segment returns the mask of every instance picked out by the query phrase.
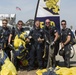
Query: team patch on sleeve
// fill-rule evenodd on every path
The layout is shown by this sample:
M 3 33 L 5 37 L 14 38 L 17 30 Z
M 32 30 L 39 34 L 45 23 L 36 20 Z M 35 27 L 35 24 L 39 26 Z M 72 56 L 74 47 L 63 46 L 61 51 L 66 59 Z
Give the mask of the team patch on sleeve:
M 68 34 L 71 35 L 70 31 Z
M 57 30 L 54 30 L 54 32 L 57 32 Z

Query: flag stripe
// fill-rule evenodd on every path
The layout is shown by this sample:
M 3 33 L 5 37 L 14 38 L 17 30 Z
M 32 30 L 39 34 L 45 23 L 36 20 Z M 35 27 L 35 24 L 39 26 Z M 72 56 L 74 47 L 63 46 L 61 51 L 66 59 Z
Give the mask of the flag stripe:
M 21 8 L 17 7 L 16 6 L 16 10 L 20 10 L 21 12 Z

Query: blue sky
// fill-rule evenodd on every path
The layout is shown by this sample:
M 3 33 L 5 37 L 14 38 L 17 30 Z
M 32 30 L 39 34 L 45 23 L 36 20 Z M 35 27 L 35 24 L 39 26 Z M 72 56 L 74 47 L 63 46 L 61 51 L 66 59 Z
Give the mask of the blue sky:
M 34 18 L 35 10 L 36 10 L 37 0 L 0 0 L 0 14 L 8 13 L 6 14 L 12 13 L 10 14 L 15 13 L 16 13 L 17 21 L 19 20 L 23 20 L 25 23 L 28 19 L 32 18 L 30 19 Z M 16 10 L 16 6 L 20 7 L 21 9 L 21 11 Z
M 17 20 L 16 21 L 20 20 L 20 19 L 24 21 L 25 22 L 29 19 L 33 19 L 35 15 L 35 13 L 37 2 L 39 0 L 0 0 L 0 12 L 1 14 L 6 13 L 16 13 L 17 19 L 16 17 Z M 64 19 L 67 20 L 67 24 L 69 28 L 71 25 L 73 25 L 73 28 L 76 29 L 76 25 L 75 27 L 76 23 L 76 0 L 61 0 L 60 7 L 60 20 Z M 17 6 L 21 8 L 21 11 L 16 10 L 16 6 Z
M 74 30 L 75 28 L 76 30 L 76 0 L 61 0 L 60 9 L 61 7 L 60 12 L 60 20 L 65 19 L 67 21 L 67 25 L 69 28 L 72 24 Z

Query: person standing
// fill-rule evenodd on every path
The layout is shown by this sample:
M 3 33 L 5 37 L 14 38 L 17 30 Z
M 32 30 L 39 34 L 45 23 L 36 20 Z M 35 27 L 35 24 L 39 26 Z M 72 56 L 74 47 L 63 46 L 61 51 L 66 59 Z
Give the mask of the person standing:
M 12 28 L 12 32 L 10 34 L 8 41 L 9 44 L 11 44 L 12 38 L 13 36 L 13 40 L 15 36 L 18 35 L 20 35 L 23 31 L 24 33 L 24 28 L 22 28 L 23 22 L 24 21 L 20 20 L 17 22 L 17 26 L 14 28 Z
M 61 23 L 62 28 L 61 33 L 61 50 L 63 51 L 62 55 L 64 59 L 64 62 L 65 66 L 69 68 L 70 66 L 70 51 L 71 47 L 70 49 L 71 45 L 70 43 L 71 41 L 71 37 L 72 33 L 71 35 L 71 30 L 65 26 L 67 25 L 66 20 L 62 20 Z
M 22 27 L 23 23 L 22 19 L 21 21 L 20 19 L 17 23 L 17 25 L 11 33 L 10 33 L 8 41 L 9 45 L 11 44 L 12 38 L 13 36 L 13 41 L 16 35 L 20 36 L 24 31 L 24 28 Z M 16 53 L 18 52 L 14 52 L 14 64 L 17 70 L 19 69 L 20 65 L 20 60 L 18 59 Z
M 11 57 L 10 54 L 10 50 L 8 46 L 8 39 L 11 32 L 11 28 L 7 26 L 8 22 L 8 20 L 7 19 L 3 19 L 2 22 L 2 27 L 0 29 L 0 43 L 2 44 L 2 48 L 8 56 L 10 58 Z
M 35 27 L 30 31 L 29 38 L 32 38 L 30 39 L 32 42 L 31 42 L 31 50 L 30 50 L 30 62 L 29 62 L 29 67 L 28 70 L 33 70 L 35 66 L 34 63 L 36 61 L 35 59 L 37 58 L 38 65 L 39 69 L 42 69 L 43 66 L 43 62 L 42 62 L 42 51 L 44 51 L 42 50 L 42 45 L 44 40 L 44 33 L 43 30 L 40 28 L 40 21 L 38 20 L 35 21 Z M 37 53 L 35 54 L 35 53 Z M 35 56 L 36 55 L 36 56 Z
M 45 59 L 44 63 L 45 67 L 46 65 L 48 69 L 50 67 L 55 67 L 56 63 L 56 61 L 55 57 L 57 54 L 59 49 L 59 45 L 57 41 L 59 36 L 58 33 L 58 32 L 55 26 L 51 26 L 50 23 L 50 19 L 46 19 L 45 21 L 45 25 L 44 29 L 45 37 L 46 45 L 45 43 L 46 48 L 46 52 L 45 56 L 46 54 L 44 61 Z M 53 47 L 53 51 L 52 49 Z

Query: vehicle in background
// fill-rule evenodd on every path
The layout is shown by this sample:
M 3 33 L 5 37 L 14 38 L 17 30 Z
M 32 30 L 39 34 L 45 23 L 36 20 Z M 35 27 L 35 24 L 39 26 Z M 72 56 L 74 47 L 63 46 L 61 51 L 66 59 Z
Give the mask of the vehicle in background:
M 2 26 L 2 21 L 3 19 L 7 19 L 8 21 L 8 25 L 9 27 L 13 27 L 14 24 L 15 26 L 16 20 L 16 14 L 0 14 L 0 26 Z
M 29 33 L 32 28 L 33 27 L 27 26 L 23 26 L 24 29 L 27 34 L 28 36 L 29 34 Z

